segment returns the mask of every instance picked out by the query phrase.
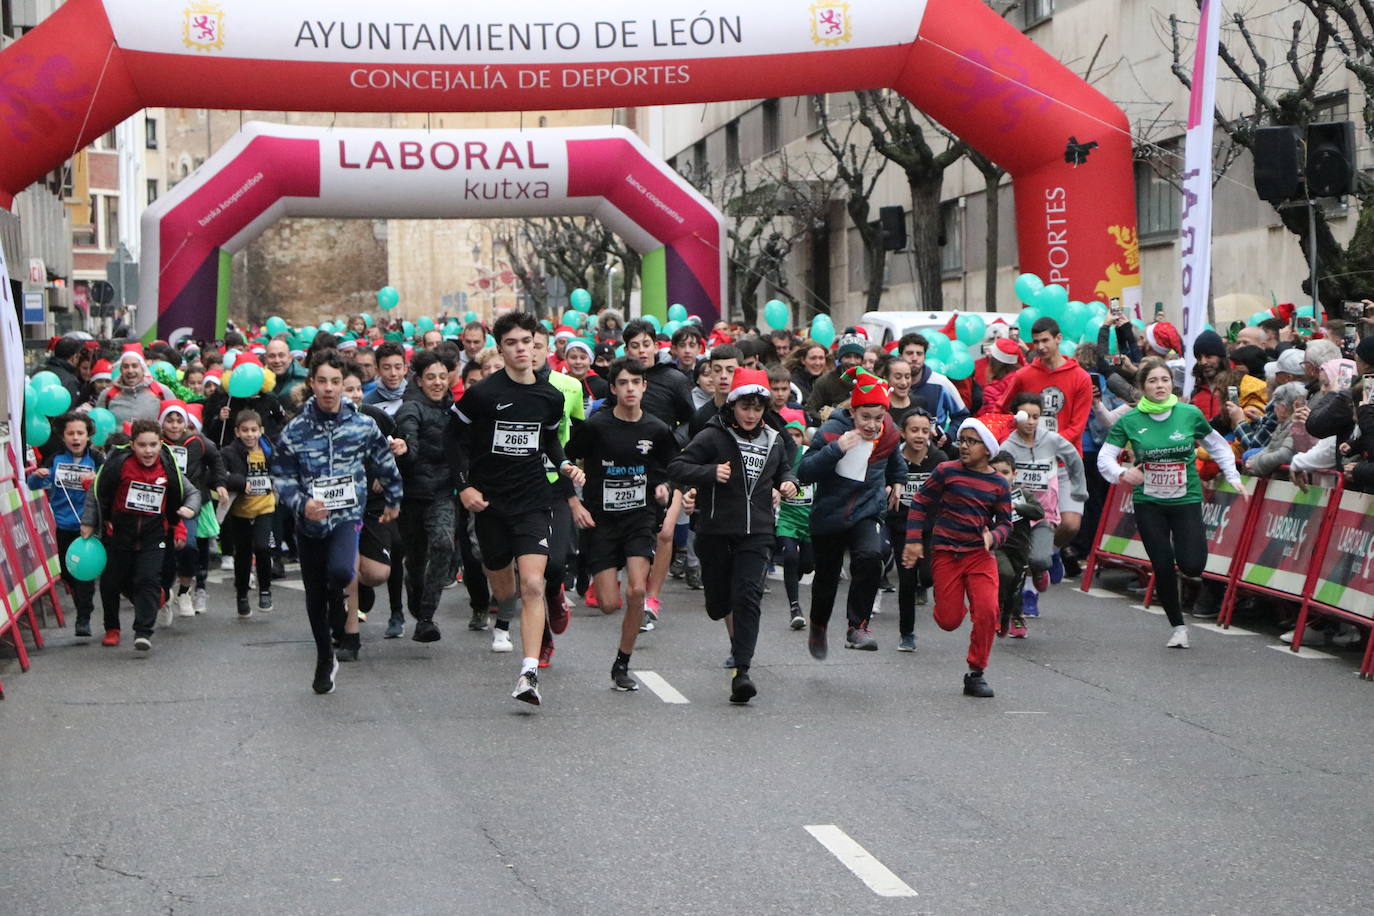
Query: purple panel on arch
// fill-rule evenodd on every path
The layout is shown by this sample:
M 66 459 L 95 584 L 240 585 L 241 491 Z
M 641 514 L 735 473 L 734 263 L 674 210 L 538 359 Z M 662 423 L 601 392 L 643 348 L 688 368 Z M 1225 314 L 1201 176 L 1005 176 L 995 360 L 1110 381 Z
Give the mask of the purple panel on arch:
M 219 256 L 219 248 L 213 248 L 209 254 L 159 318 L 157 324 L 159 334 L 168 334 L 183 327 L 190 327 L 194 336 L 199 339 L 210 339 L 214 337 L 217 311 Z
M 690 315 L 700 316 L 703 329 L 708 332 L 720 318 L 720 310 L 673 245 L 669 244 L 665 249 L 665 269 L 667 300 L 669 304 L 682 304 Z

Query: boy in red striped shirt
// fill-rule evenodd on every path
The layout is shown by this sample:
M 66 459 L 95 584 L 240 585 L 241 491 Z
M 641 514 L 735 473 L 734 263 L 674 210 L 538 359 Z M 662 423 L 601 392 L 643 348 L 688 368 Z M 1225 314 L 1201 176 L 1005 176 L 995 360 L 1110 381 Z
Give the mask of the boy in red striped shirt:
M 980 420 L 969 418 L 960 425 L 956 440 L 960 459 L 939 464 L 911 502 L 902 563 L 912 569 L 924 554 L 923 536 L 928 523 L 932 528 L 932 575 L 934 582 L 934 620 L 945 631 L 957 630 L 967 615 L 973 617 L 968 660 L 969 671 L 964 678 L 964 694 L 977 697 L 993 697 L 993 691 L 983 678 L 998 622 L 998 569 L 993 551 L 1004 543 L 1012 532 L 1010 492 L 1007 482 L 991 468 L 990 461 L 998 449 L 997 439 Z

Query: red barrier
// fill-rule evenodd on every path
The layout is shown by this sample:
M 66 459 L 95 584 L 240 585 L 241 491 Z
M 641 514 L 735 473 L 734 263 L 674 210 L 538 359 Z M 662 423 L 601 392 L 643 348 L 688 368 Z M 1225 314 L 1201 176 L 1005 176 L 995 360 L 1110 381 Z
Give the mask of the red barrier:
M 1154 574 L 1135 525 L 1132 488 L 1116 484 L 1109 489 L 1092 549 L 1083 570 L 1081 588 L 1085 592 L 1089 590 L 1098 566 L 1107 565 L 1131 567 L 1149 575 L 1143 604 L 1148 607 L 1154 588 Z

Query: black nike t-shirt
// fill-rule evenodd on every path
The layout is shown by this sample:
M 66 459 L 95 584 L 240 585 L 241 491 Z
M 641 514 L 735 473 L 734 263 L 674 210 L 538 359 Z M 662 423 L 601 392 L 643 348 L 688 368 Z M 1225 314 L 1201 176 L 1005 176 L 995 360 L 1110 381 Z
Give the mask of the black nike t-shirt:
M 603 409 L 596 412 L 575 431 L 567 447 L 568 458 L 583 461 L 586 478 L 582 498 L 584 505 L 594 516 L 647 510 L 658 505 L 653 494 L 657 486 L 668 482 L 667 466 L 679 451 L 673 433 L 661 420 L 646 413 L 637 421 L 631 422 L 615 417 L 613 409 Z
M 552 495 L 545 459 L 556 469 L 566 460 L 558 435 L 564 402 L 563 394 L 542 378 L 529 385 L 513 382 L 505 370 L 499 370 L 468 390 L 453 409 L 460 421 L 459 437 L 462 447 L 454 459 L 466 464 L 465 483 L 480 491 L 492 510 L 505 517 L 551 507 Z

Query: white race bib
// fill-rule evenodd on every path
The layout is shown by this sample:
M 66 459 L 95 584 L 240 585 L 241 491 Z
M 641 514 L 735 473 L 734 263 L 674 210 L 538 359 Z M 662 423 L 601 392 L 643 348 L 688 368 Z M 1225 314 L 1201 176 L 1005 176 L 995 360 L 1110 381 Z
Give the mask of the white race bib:
M 271 481 L 269 476 L 265 474 L 257 474 L 247 476 L 245 484 L 245 495 L 252 496 L 256 496 L 265 495 L 271 492 Z
M 92 470 L 84 465 L 68 462 L 55 464 L 53 474 L 54 480 L 57 486 L 64 489 L 80 490 L 84 488 L 85 475 Z
M 1178 499 L 1187 495 L 1187 481 L 1186 464 L 1182 462 L 1146 462 L 1143 466 L 1144 482 L 1143 487 L 1145 496 L 1160 499 Z
M 131 481 L 126 494 L 125 509 L 129 511 L 156 515 L 162 512 L 166 489 L 164 485 L 150 484 L 138 481 Z
M 541 428 L 539 423 L 497 421 L 494 426 L 492 454 L 524 457 L 538 453 Z
M 758 479 L 765 465 L 770 447 L 769 443 L 740 442 L 739 447 L 742 463 L 747 479 L 752 483 Z
M 1029 463 L 1017 465 L 1014 476 L 1014 484 L 1036 494 L 1042 494 L 1049 491 L 1052 478 L 1057 477 L 1057 467 L 1052 463 Z
M 168 445 L 167 447 L 173 456 L 178 468 L 183 474 L 186 472 L 188 457 L 188 450 L 185 446 Z
M 906 482 L 900 502 L 903 506 L 909 506 L 915 495 L 928 479 L 931 475 L 925 472 L 908 472 Z
M 641 477 L 627 480 L 608 480 L 603 483 L 603 510 L 608 511 L 622 511 L 643 508 L 647 505 L 647 481 Z
M 326 510 L 332 511 L 351 508 L 357 506 L 357 498 L 355 485 L 352 475 L 317 478 L 311 485 L 311 498 L 322 502 Z
M 1052 415 L 1042 415 L 1041 420 L 1041 427 L 1048 432 L 1057 432 L 1058 428 L 1057 417 Z
M 813 489 L 810 487 L 798 485 L 797 490 L 797 494 L 793 497 L 784 497 L 781 502 L 789 506 L 804 507 L 811 507 L 813 499 Z

